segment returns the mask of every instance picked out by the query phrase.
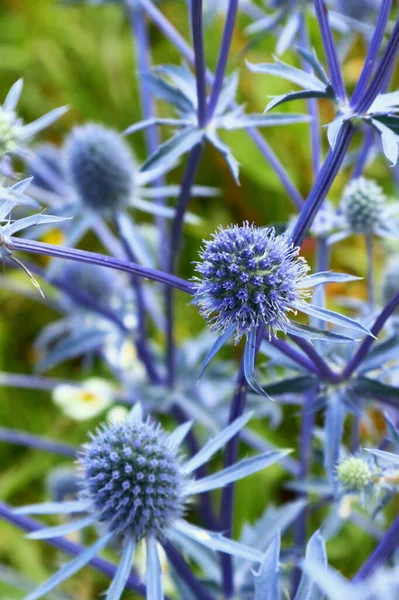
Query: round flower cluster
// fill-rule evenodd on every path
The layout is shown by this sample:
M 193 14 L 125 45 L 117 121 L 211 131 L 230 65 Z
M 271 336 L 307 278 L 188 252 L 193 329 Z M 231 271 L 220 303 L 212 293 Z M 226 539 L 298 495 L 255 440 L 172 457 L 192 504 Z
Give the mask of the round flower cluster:
M 383 277 L 382 289 L 382 293 L 383 301 L 385 305 L 389 303 L 392 299 L 399 291 L 399 257 L 394 257 L 388 264 Z M 399 307 L 397 307 L 395 311 L 396 314 L 399 314 Z
M 350 457 L 339 464 L 337 471 L 337 479 L 346 490 L 354 490 L 358 491 L 362 490 L 370 483 L 372 474 L 368 464 L 363 459 L 356 457 Z
M 122 138 L 115 132 L 99 125 L 89 124 L 74 129 L 66 142 L 65 151 L 65 161 L 66 175 L 71 185 L 84 205 L 93 210 L 103 212 L 111 211 L 122 207 L 128 204 L 134 190 L 134 174 L 136 166 L 129 148 Z
M 386 201 L 382 188 L 373 181 L 362 177 L 360 177 L 350 182 L 344 191 L 343 200 L 343 211 L 347 222 L 352 232 L 371 236 L 380 224 L 382 212 Z
M 201 313 L 209 322 L 213 330 L 223 332 L 233 324 L 236 329 L 236 340 L 262 323 L 275 335 L 278 330 L 285 331 L 291 304 L 303 299 L 309 295 L 300 285 L 302 278 L 309 272 L 309 267 L 304 259 L 298 256 L 299 248 L 294 247 L 291 241 L 283 235 L 276 235 L 275 230 L 258 228 L 246 222 L 241 226 L 231 226 L 225 229 L 219 228 L 210 241 L 206 241 L 200 253 L 201 261 L 196 263 L 196 271 L 202 276 L 193 278 L 195 289 L 195 295 Z
M 0 105 L 0 157 L 8 153 L 13 153 L 18 149 L 22 130 L 22 120 L 17 117 L 15 112 L 4 110 Z
M 183 491 L 185 479 L 182 473 L 180 459 L 167 434 L 159 427 L 148 421 L 144 423 L 128 420 L 121 422 L 113 422 L 97 432 L 86 446 L 81 461 L 84 472 L 82 478 L 83 496 L 89 498 L 99 515 L 99 520 L 105 522 L 110 531 L 116 534 L 133 536 L 137 542 L 147 535 L 160 534 L 176 519 L 182 515 L 184 507 L 184 498 Z

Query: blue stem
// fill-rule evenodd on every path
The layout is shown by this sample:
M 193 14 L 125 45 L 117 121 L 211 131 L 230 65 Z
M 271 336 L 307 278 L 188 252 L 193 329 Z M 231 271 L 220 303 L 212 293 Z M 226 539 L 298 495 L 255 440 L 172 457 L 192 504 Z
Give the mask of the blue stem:
M 226 19 L 221 46 L 213 85 L 207 111 L 207 122 L 211 121 L 222 89 L 232 38 L 237 15 L 238 5 L 238 0 L 230 0 L 229 3 Z
M 380 566 L 386 563 L 396 550 L 399 544 L 399 517 L 396 518 L 390 527 L 386 532 L 375 549 L 363 565 L 352 581 L 357 582 L 365 580 L 372 575 L 373 572 Z
M 196 80 L 198 111 L 198 123 L 199 127 L 203 127 L 206 123 L 206 70 L 204 52 L 203 29 L 202 0 L 191 0 L 191 22 L 194 53 L 194 60 Z
M 0 427 L 0 441 L 37 449 L 71 458 L 76 459 L 78 449 L 66 444 L 54 442 L 50 440 L 21 431 L 8 428 Z
M 190 589 L 191 591 L 198 600 L 216 600 L 211 594 L 210 595 L 204 586 L 193 573 L 191 569 L 177 550 L 168 540 L 161 543 L 167 555 L 168 559 L 180 577 Z
M 323 0 L 315 0 L 315 4 L 316 14 L 318 19 L 326 57 L 329 68 L 332 87 L 333 87 L 335 94 L 341 103 L 344 103 L 346 99 L 346 93 L 345 86 L 336 49 L 329 22 L 327 5 Z
M 192 294 L 192 285 L 188 282 L 176 276 L 154 269 L 120 259 L 96 253 L 70 248 L 66 248 L 54 245 L 27 239 L 11 237 L 7 242 L 7 248 L 11 251 L 17 251 L 69 260 L 91 264 L 135 274 L 143 278 L 148 279 L 171 286 L 188 294 Z
M 350 102 L 350 104 L 356 111 L 356 107 L 363 97 L 377 61 L 378 56 L 384 36 L 385 29 L 389 18 L 392 5 L 392 0 L 382 0 L 382 3 L 375 29 L 360 77 L 357 83 Z

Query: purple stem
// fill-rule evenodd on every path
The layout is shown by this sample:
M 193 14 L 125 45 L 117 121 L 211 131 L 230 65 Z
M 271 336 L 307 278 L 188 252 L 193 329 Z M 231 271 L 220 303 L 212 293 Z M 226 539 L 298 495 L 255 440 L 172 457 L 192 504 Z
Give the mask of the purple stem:
M 220 518 L 220 529 L 226 537 L 231 537 L 233 520 L 235 488 L 234 484 L 229 484 L 222 490 Z M 245 378 L 243 362 L 242 360 L 237 380 L 235 391 L 232 402 L 230 406 L 229 423 L 231 423 L 242 415 L 244 411 L 246 403 L 248 389 L 248 385 Z M 233 597 L 234 593 L 233 572 L 233 566 L 231 556 L 222 553 L 221 558 L 224 598 L 228 600 Z M 237 461 L 240 437 L 238 434 L 230 440 L 226 447 L 224 455 L 224 468 L 231 466 Z
M 329 22 L 328 11 L 326 4 L 323 0 L 315 0 L 315 6 L 317 18 L 319 22 L 325 53 L 330 73 L 331 83 L 335 93 L 340 102 L 345 102 L 347 96 L 338 56 Z
M 340 381 L 339 375 L 333 372 L 329 366 L 324 360 L 316 351 L 311 344 L 304 339 L 290 334 L 291 339 L 298 345 L 313 363 L 316 367 L 322 379 L 331 383 L 336 383 Z
M 155 104 L 154 99 L 149 87 L 145 75 L 150 71 L 150 50 L 147 25 L 142 7 L 137 2 L 137 0 L 125 0 L 127 10 L 133 33 L 133 38 L 137 52 L 139 95 L 142 113 L 145 120 L 149 120 L 155 116 Z M 161 267 L 166 269 L 167 226 L 165 218 L 156 215 L 155 219 L 160 233 L 160 250 L 159 254 Z M 160 144 L 160 138 L 158 128 L 154 126 L 146 129 L 144 133 L 145 137 L 148 156 L 150 156 L 156 151 Z M 154 185 L 159 186 L 164 185 L 164 177 L 161 176 L 155 180 Z M 161 197 L 156 197 L 155 202 L 160 205 L 165 204 L 165 199 Z
M 366 561 L 353 579 L 354 582 L 359 582 L 367 579 L 376 569 L 378 567 L 386 563 L 389 558 L 390 558 L 397 548 L 399 543 L 399 517 L 396 518 L 390 527 L 386 532 L 375 549 Z
M 393 313 L 399 304 L 399 291 L 385 307 L 377 318 L 370 331 L 376 337 L 367 336 L 363 341 L 355 354 L 347 365 L 342 374 L 341 379 L 343 381 L 348 380 L 364 359 L 370 350 L 375 341 L 375 339 L 389 318 Z
M 177 256 L 180 248 L 181 238 L 185 212 L 191 196 L 191 189 L 194 183 L 202 155 L 203 149 L 203 144 L 198 144 L 192 148 L 190 152 L 181 186 L 180 194 L 177 203 L 176 212 L 172 227 L 168 263 L 168 270 L 171 276 L 175 273 Z M 167 289 L 166 300 L 167 328 L 167 353 L 168 375 L 168 385 L 172 388 L 175 381 L 175 358 L 174 327 L 174 314 L 173 291 L 170 285 Z
M 292 182 L 284 168 L 272 150 L 258 130 L 251 128 L 247 128 L 248 133 L 255 143 L 265 158 L 274 170 L 279 178 L 285 190 L 297 208 L 300 209 L 303 204 L 303 200 L 301 195 Z M 173 26 L 150 0 L 138 0 L 144 9 L 157 26 L 180 52 L 189 63 L 194 64 L 194 53 L 192 49 Z M 214 75 L 208 71 L 206 73 L 207 80 L 212 86 L 214 82 Z M 230 106 L 234 109 L 238 106 L 234 103 Z
M 277 338 L 268 339 L 268 336 L 265 336 L 265 341 L 266 341 L 288 356 L 290 358 L 299 365 L 303 367 L 307 370 L 321 377 L 322 375 L 320 371 L 313 362 L 307 357 L 297 352 L 297 351 L 284 341 Z
M 206 123 L 206 70 L 204 52 L 203 27 L 202 4 L 202 0 L 191 0 L 191 23 L 193 43 L 194 53 L 194 60 L 196 81 L 197 99 L 198 109 L 197 107 L 198 124 L 201 129 Z
M 180 577 L 190 589 L 194 595 L 199 600 L 216 600 L 213 596 L 209 594 L 205 587 L 193 573 L 191 568 L 187 564 L 184 559 L 173 545 L 167 540 L 161 543 L 167 555 L 168 559 Z
M 131 282 L 136 299 L 136 304 L 138 319 L 138 329 L 135 341 L 139 358 L 143 363 L 146 369 L 148 376 L 152 383 L 161 383 L 162 379 L 157 371 L 154 358 L 149 347 L 146 324 L 146 314 L 143 294 L 142 283 L 139 277 L 135 274 L 130 275 Z M 120 241 L 124 250 L 126 256 L 130 261 L 135 262 L 136 258 L 129 242 L 125 236 L 120 221 L 118 213 L 116 213 L 114 217 L 115 226 L 119 236 Z
M 366 131 L 364 138 L 353 172 L 352 177 L 354 179 L 360 177 L 363 173 L 366 167 L 369 154 L 374 142 L 374 134 L 373 130 L 370 126 Z
M 353 137 L 355 130 L 353 126 L 349 122 L 345 122 L 342 127 L 339 134 L 334 148 L 330 149 L 325 161 L 319 172 L 312 190 L 298 219 L 293 234 L 293 241 L 294 245 L 300 245 L 313 221 L 322 203 L 326 197 L 338 173 L 344 159 L 347 150 Z
M 301 415 L 300 452 L 300 472 L 298 476 L 299 481 L 305 480 L 310 471 L 312 455 L 312 439 L 315 415 L 312 408 L 314 404 L 314 394 L 308 393 L 305 397 L 305 401 L 302 408 Z M 299 516 L 294 527 L 294 533 L 295 547 L 303 550 L 307 538 L 306 534 L 308 513 L 306 506 Z M 292 597 L 294 597 L 297 590 L 302 573 L 302 571 L 298 566 L 293 570 L 292 577 Z M 307 493 L 301 493 L 298 497 L 306 497 Z
M 321 158 L 321 146 L 320 125 L 320 121 L 318 107 L 318 103 L 316 99 L 309 99 L 307 102 L 308 110 L 311 117 L 310 127 L 311 133 L 312 158 L 314 174 L 316 176 L 320 168 Z M 301 12 L 300 17 L 300 42 L 304 49 L 311 50 L 309 38 L 306 24 L 306 20 L 304 12 Z M 314 72 L 311 67 L 307 62 L 303 60 L 302 65 L 303 69 L 310 73 Z
M 215 76 L 207 111 L 207 121 L 210 122 L 214 114 L 223 84 L 232 38 L 238 10 L 238 0 L 230 0 L 229 3 L 223 35 Z
M 36 521 L 28 517 L 14 514 L 12 510 L 7 504 L 0 502 L 0 517 L 25 531 L 30 532 L 36 531 L 43 528 L 43 524 Z M 46 540 L 46 543 L 55 548 L 73 556 L 79 555 L 85 548 L 80 545 L 63 538 L 53 538 Z M 88 564 L 112 580 L 116 573 L 117 566 L 99 557 L 94 557 Z M 140 583 L 138 579 L 135 575 L 131 574 L 128 579 L 125 587 L 145 597 L 146 593 L 146 587 Z M 163 600 L 171 600 L 166 595 Z
M 386 84 L 387 73 L 390 73 L 394 63 L 399 47 L 399 17 L 396 22 L 393 30 L 377 68 L 374 76 L 369 86 L 366 91 L 359 100 L 356 106 L 352 107 L 354 111 L 361 114 L 366 113 L 378 95 Z
M 141 277 L 165 284 L 192 295 L 192 287 L 190 283 L 176 276 L 154 269 L 105 255 L 71 248 L 66 248 L 41 242 L 19 238 L 12 237 L 7 242 L 7 248 L 10 250 L 20 251 L 30 254 L 36 254 L 91 264 L 135 274 Z
M 78 388 L 80 384 L 74 381 L 50 378 L 39 376 L 17 374 L 5 372 L 0 372 L 0 386 L 14 387 L 24 389 L 32 389 L 47 391 L 51 391 L 59 385 L 74 385 Z
M 75 459 L 78 449 L 72 446 L 60 443 L 54 442 L 51 440 L 47 439 L 20 431 L 8 428 L 0 427 L 0 442 L 6 442 L 46 451 Z
M 375 66 L 384 36 L 384 34 L 391 10 L 392 0 L 382 0 L 382 3 L 378 18 L 374 32 L 360 77 L 357 83 L 350 102 L 351 107 L 355 107 L 361 100 L 366 91 L 366 89 Z

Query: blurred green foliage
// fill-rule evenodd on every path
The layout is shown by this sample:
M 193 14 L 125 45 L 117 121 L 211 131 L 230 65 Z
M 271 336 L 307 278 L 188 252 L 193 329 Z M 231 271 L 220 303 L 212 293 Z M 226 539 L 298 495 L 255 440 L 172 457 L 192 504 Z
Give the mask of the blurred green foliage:
M 87 121 L 101 122 L 120 131 L 141 118 L 137 85 L 135 55 L 128 23 L 122 5 L 62 7 L 52 0 L 0 0 L 0 99 L 4 97 L 12 83 L 21 76 L 25 79 L 25 86 L 19 109 L 20 115 L 28 122 L 57 106 L 68 104 L 72 108 L 65 117 L 45 132 L 41 139 L 59 143 L 75 124 Z M 187 227 L 181 273 L 188 278 L 202 238 L 208 236 L 218 225 L 247 219 L 260 225 L 284 222 L 294 210 L 277 177 L 245 131 L 225 136 L 242 166 L 240 187 L 236 187 L 222 159 L 210 149 L 206 150 L 197 182 L 216 186 L 223 190 L 219 198 L 192 201 L 192 209 L 204 218 L 201 228 Z M 40 328 L 55 317 L 50 310 L 28 299 L 3 291 L 0 295 L 0 370 L 31 374 L 35 363 L 32 343 Z M 48 393 L 0 388 L 0 422 L 4 425 L 78 444 L 87 438 L 87 424 L 78 426 L 61 416 L 52 404 Z M 4 501 L 20 504 L 44 498 L 44 478 L 51 467 L 68 462 L 51 455 L 1 444 L 0 494 Z M 244 55 L 254 62 L 272 61 L 274 39 L 265 39 L 250 49 L 243 33 L 246 17 L 240 17 L 230 59 L 230 68 L 241 67 L 240 99 L 252 111 L 263 112 L 269 94 L 280 94 L 290 89 L 285 82 L 275 78 L 254 75 L 245 70 Z M 42 542 L 25 542 L 21 532 L 10 526 L 0 523 L 0 562 L 11 566 L 36 582 L 45 579 L 63 558 Z M 265 137 L 305 198 L 313 182 L 308 125 L 266 130 Z M 285 475 L 281 468 L 275 467 L 237 486 L 237 531 L 244 520 L 254 520 L 268 503 L 292 498 L 283 488 Z M 347 526 L 343 535 L 328 544 L 332 561 L 349 576 L 356 570 L 370 551 L 371 541 L 355 526 Z M 334 251 L 333 265 L 362 276 L 365 271 L 364 241 L 351 238 Z M 106 581 L 88 568 L 65 587 L 80 600 L 94 598 L 106 588 Z M 154 63 L 179 62 L 180 56 L 167 40 L 151 25 L 150 32 Z M 299 429 L 299 415 L 291 409 L 285 410 L 284 429 L 268 433 L 268 437 L 280 446 L 291 446 Z M 183 338 L 204 326 L 186 299 L 178 296 L 180 311 L 178 335 Z M 189 38 L 187 13 L 184 0 L 166 0 L 161 8 L 182 34 Z M 223 24 L 223 19 L 217 19 L 206 31 L 206 51 L 208 66 L 215 68 Z M 360 70 L 364 48 L 359 40 L 345 66 L 346 79 L 352 87 Z M 378 160 L 369 172 L 380 180 L 387 192 L 393 193 L 393 185 L 386 162 Z M 76 378 L 83 377 L 79 361 L 57 368 L 55 375 Z M 12 586 L 0 583 L 0 600 L 20 598 L 22 593 Z M 145 157 L 143 136 L 137 134 L 129 139 L 140 162 Z M 330 198 L 337 202 L 346 178 L 345 173 L 337 179 Z M 312 21 L 312 40 L 318 53 L 322 55 L 316 24 Z M 183 167 L 183 163 L 170 176 L 170 181 L 179 182 Z M 327 123 L 331 115 L 329 106 L 322 104 L 322 120 Z M 307 242 L 303 250 L 309 259 L 313 257 L 313 242 Z M 364 295 L 364 284 L 355 284 L 352 292 Z M 380 245 L 376 252 L 379 265 L 385 253 Z M 305 104 L 296 103 L 295 111 L 306 110 Z M 123 598 L 134 598 L 128 591 Z M 294 56 L 286 56 L 287 61 L 295 60 Z

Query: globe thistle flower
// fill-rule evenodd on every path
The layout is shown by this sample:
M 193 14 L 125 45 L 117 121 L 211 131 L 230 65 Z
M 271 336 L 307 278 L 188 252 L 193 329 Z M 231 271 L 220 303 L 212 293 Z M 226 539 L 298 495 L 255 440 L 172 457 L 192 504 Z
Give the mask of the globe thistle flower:
M 388 264 L 383 275 L 382 282 L 382 297 L 384 305 L 388 304 L 399 291 L 399 257 L 394 257 Z M 399 307 L 395 309 L 395 314 L 399 316 Z
M 2 105 L 0 105 L 0 158 L 7 154 L 14 154 L 24 149 L 24 145 L 26 141 L 61 117 L 68 109 L 68 107 L 61 107 L 50 112 L 28 125 L 24 125 L 23 120 L 17 116 L 16 109 L 19 100 L 23 89 L 23 81 L 21 78 L 11 87 Z
M 221 334 L 205 360 L 202 371 L 225 342 L 234 334 L 236 343 L 246 335 L 244 363 L 247 382 L 259 393 L 264 393 L 254 378 L 254 363 L 257 332 L 261 326 L 266 328 L 269 338 L 276 337 L 279 331 L 311 339 L 347 341 L 352 339 L 333 333 L 294 323 L 288 315 L 300 311 L 313 317 L 364 333 L 369 333 L 365 327 L 343 316 L 307 302 L 312 286 L 333 281 L 347 281 L 354 278 L 341 274 L 322 273 L 309 275 L 309 267 L 289 238 L 283 235 L 277 235 L 272 228 L 259 228 L 244 221 L 243 226 L 233 225 L 225 229 L 220 227 L 210 241 L 206 241 L 200 252 L 201 261 L 195 263 L 195 269 L 200 277 L 193 277 L 195 301 L 211 329 Z
M 350 491 L 362 491 L 371 483 L 372 474 L 369 465 L 366 461 L 359 457 L 352 456 L 346 459 L 339 464 L 337 468 L 337 479 L 344 489 Z
M 329 245 L 346 238 L 352 234 L 362 234 L 368 236 L 375 235 L 386 238 L 394 238 L 399 237 L 399 203 L 388 204 L 387 199 L 381 187 L 374 181 L 363 177 L 359 177 L 351 181 L 347 186 L 344 191 L 338 216 L 340 217 L 339 232 L 332 234 L 329 238 Z
M 204 530 L 187 522 L 184 518 L 185 507 L 193 495 L 218 488 L 256 472 L 280 460 L 289 450 L 274 451 L 246 459 L 216 474 L 195 481 L 193 473 L 208 460 L 245 426 L 251 415 L 241 416 L 207 443 L 201 450 L 188 461 L 184 460 L 180 450 L 180 446 L 192 423 L 185 423 L 170 434 L 149 420 L 143 422 L 140 407 L 136 406 L 127 420 L 104 425 L 93 434 L 89 443 L 84 446 L 80 458 L 80 472 L 81 497 L 78 501 L 32 505 L 15 510 L 20 514 L 87 514 L 78 520 L 61 526 L 45 528 L 30 534 L 32 539 L 49 539 L 62 536 L 95 524 L 102 525 L 106 529 L 98 541 L 65 566 L 36 590 L 28 595 L 25 600 L 35 600 L 45 595 L 84 566 L 108 544 L 117 541 L 122 545 L 122 554 L 116 575 L 107 593 L 107 600 L 119 600 L 129 575 L 136 545 L 145 540 L 147 555 L 147 600 L 163 600 L 162 573 L 157 545 L 164 542 L 175 530 L 182 540 L 190 539 L 211 549 L 223 552 L 255 562 L 262 562 L 263 553 L 231 540 L 218 533 Z
M 111 212 L 128 205 L 134 189 L 134 173 L 136 169 L 134 160 L 128 146 L 118 133 L 99 125 L 88 124 L 74 129 L 67 140 L 65 147 L 65 168 L 67 178 L 82 204 L 95 211 L 102 212 Z

